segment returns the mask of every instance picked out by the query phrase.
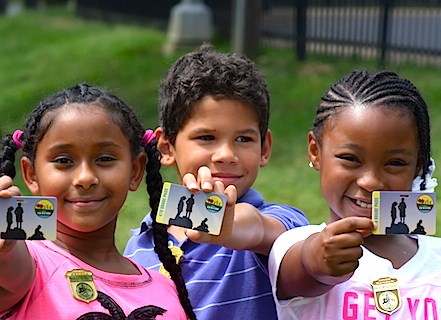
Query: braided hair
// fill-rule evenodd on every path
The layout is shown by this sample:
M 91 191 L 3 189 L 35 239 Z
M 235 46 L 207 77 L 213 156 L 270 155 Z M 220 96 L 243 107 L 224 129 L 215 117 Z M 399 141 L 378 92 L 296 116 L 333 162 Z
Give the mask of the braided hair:
M 148 161 L 146 170 L 151 173 L 146 176 L 147 190 L 150 196 L 149 201 L 151 209 L 151 216 L 153 220 L 152 224 L 152 228 L 154 239 L 154 249 L 163 265 L 170 275 L 176 286 L 181 303 L 185 310 L 187 315 L 190 320 L 196 319 L 196 315 L 194 313 L 188 298 L 188 294 L 183 277 L 182 278 L 181 268 L 168 246 L 168 237 L 167 226 L 156 222 L 156 217 L 160 201 L 161 193 L 163 182 L 159 169 L 160 169 L 160 153 L 156 147 L 156 138 L 150 144 L 155 146 L 146 151 L 149 159 L 156 159 L 159 161 Z
M 30 115 L 25 125 L 21 139 L 23 154 L 34 163 L 38 145 L 63 107 L 72 104 L 79 104 L 83 108 L 102 108 L 108 113 L 128 139 L 130 143 L 132 156 L 134 157 L 144 150 L 148 157 L 146 167 L 146 178 L 147 190 L 150 196 L 149 201 L 152 211 L 156 214 L 158 207 L 160 194 L 162 187 L 162 178 L 160 172 L 160 158 L 155 139 L 146 144 L 143 139 L 145 131 L 131 108 L 119 98 L 99 88 L 86 84 L 78 84 L 42 100 Z M 188 297 L 188 293 L 181 275 L 180 269 L 168 248 L 166 239 L 167 235 L 165 227 L 156 223 L 154 227 L 155 250 L 169 273 L 177 288 L 179 299 L 189 319 L 196 319 L 195 315 Z M 13 179 L 16 175 L 15 162 L 15 155 L 18 147 L 12 135 L 8 134 L 3 138 L 0 153 L 0 176 L 7 175 Z
M 408 80 L 398 76 L 396 73 L 389 71 L 369 72 L 365 70 L 356 70 L 332 85 L 328 92 L 323 95 L 319 106 L 316 112 L 316 116 L 313 126 L 313 132 L 316 138 L 320 141 L 325 123 L 331 118 L 340 112 L 345 108 L 357 105 L 381 107 L 382 108 L 395 108 L 406 112 L 414 117 L 416 121 L 420 145 L 418 157 L 422 168 L 421 172 L 422 182 L 420 185 L 420 190 L 425 190 L 425 177 L 428 172 L 431 161 L 430 122 L 426 103 L 416 87 Z

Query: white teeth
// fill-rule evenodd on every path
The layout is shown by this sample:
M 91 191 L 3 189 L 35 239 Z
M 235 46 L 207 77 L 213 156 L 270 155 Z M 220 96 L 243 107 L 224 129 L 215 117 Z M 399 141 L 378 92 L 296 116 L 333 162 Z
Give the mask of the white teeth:
M 356 204 L 361 207 L 364 208 L 372 209 L 370 208 L 372 208 L 372 204 L 370 204 L 363 202 L 359 200 L 356 200 Z

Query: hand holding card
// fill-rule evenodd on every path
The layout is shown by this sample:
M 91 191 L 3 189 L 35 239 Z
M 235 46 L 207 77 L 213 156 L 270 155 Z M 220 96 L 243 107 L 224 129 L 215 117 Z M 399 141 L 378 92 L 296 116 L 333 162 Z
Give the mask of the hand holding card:
M 434 193 L 398 191 L 374 191 L 372 194 L 372 219 L 377 225 L 377 227 L 372 234 L 421 234 L 434 235 L 436 231 L 436 197 Z
M 32 240 L 56 240 L 56 219 L 57 201 L 55 197 L 25 196 L 16 196 L 8 198 L 0 198 L 0 239 Z
M 192 192 L 184 186 L 165 182 L 163 188 L 158 212 L 156 217 L 156 221 L 163 224 L 174 225 L 205 232 L 215 235 L 220 233 L 223 217 L 227 201 L 226 195 L 210 192 Z

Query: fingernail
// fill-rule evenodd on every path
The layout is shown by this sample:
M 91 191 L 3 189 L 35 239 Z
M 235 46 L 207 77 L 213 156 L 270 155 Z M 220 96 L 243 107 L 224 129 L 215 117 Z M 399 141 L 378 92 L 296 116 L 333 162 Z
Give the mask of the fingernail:
M 207 181 L 208 182 L 204 182 L 203 187 L 203 189 L 210 189 L 210 190 L 212 189 L 212 185 L 211 183 Z
M 198 187 L 196 183 L 192 182 L 191 184 L 190 182 L 189 188 L 193 190 L 196 189 L 198 189 Z

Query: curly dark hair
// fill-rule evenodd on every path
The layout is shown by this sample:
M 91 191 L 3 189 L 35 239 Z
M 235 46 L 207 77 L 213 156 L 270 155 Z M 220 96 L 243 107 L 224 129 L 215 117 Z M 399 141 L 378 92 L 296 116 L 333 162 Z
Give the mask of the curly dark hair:
M 268 128 L 270 99 L 265 78 L 254 63 L 244 55 L 235 53 L 225 53 L 214 50 L 211 45 L 205 44 L 196 50 L 180 57 L 163 76 L 159 90 L 159 103 L 158 108 L 160 125 L 164 130 L 166 138 L 173 144 L 179 131 L 185 124 L 191 115 L 194 107 L 203 97 L 210 96 L 216 99 L 226 98 L 240 101 L 251 107 L 258 117 L 260 131 L 263 144 Z

